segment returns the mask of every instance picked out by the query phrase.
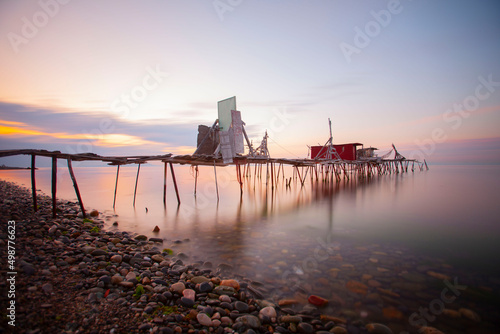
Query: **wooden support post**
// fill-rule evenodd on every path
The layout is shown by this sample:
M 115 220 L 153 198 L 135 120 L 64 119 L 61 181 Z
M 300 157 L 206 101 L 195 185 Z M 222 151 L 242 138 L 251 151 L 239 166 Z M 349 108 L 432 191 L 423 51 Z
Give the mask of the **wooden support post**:
M 269 178 L 269 162 L 266 162 L 266 187 L 267 189 Z
M 32 154 L 31 159 L 31 180 L 32 190 L 33 204 L 33 208 L 34 212 L 37 212 L 38 209 L 37 204 L 36 182 L 35 175 L 35 168 L 36 170 L 35 163 L 36 155 Z
M 167 163 L 168 162 L 164 161 L 164 169 L 163 174 L 164 178 L 163 189 L 163 201 L 165 207 L 166 205 L 166 199 L 167 181 Z M 195 196 L 196 194 L 196 186 L 195 188 Z
M 198 167 L 196 164 L 195 169 L 195 186 L 194 193 L 195 197 L 197 193 L 197 181 L 199 170 L 198 171 Z
M 424 158 L 424 163 L 427 171 L 428 169 L 429 171 L 429 168 L 427 164 L 425 159 Z
M 117 165 L 117 169 L 115 185 L 114 198 L 113 205 L 113 209 L 115 209 L 116 197 L 117 193 L 117 189 L 118 179 L 119 175 L 120 165 Z
M 175 190 L 178 203 L 179 206 L 181 203 L 179 194 L 177 185 L 174 171 L 173 166 L 173 165 L 171 162 L 169 163 L 171 172 Z
M 274 189 L 274 167 L 272 162 L 270 163 L 271 167 L 271 181 L 272 189 Z
M 82 213 L 84 219 L 86 216 L 86 214 L 82 199 L 80 194 L 77 182 L 72 167 L 72 163 L 70 158 L 67 158 L 67 162 L 69 171 L 77 197 Z
M 237 163 L 236 162 L 235 168 L 236 172 L 237 180 L 240 186 L 240 197 L 242 196 L 243 192 L 243 183 L 241 171 L 241 165 Z
M 215 181 L 216 189 L 217 199 L 217 203 L 219 203 L 219 196 L 218 185 L 217 178 L 216 167 L 216 163 L 214 159 L 214 169 Z
M 56 206 L 57 178 L 57 157 L 53 156 L 52 159 L 52 178 L 51 182 L 52 200 L 53 214 L 53 218 L 57 217 L 56 216 Z
M 134 192 L 133 205 L 135 207 L 136 198 L 136 194 L 138 182 L 138 180 L 140 169 L 141 163 L 139 163 L 138 166 L 138 170 L 137 170 L 135 186 Z
M 299 170 L 296 164 L 295 167 L 295 168 L 297 172 L 299 178 L 302 186 L 304 185 L 304 182 L 301 175 Z

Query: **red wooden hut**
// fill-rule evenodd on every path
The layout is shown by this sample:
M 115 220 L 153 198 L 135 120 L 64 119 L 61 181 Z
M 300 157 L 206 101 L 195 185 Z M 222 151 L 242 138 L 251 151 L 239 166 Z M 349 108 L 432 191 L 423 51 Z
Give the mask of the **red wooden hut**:
M 349 161 L 357 160 L 357 147 L 364 145 L 360 143 L 349 143 L 343 144 L 332 145 L 339 155 L 341 159 Z M 311 146 L 311 159 L 326 159 L 326 155 L 328 147 L 326 146 Z

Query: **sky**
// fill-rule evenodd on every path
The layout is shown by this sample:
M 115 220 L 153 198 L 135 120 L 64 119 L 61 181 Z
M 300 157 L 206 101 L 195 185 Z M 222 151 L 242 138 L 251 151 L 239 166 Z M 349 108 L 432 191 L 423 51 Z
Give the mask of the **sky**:
M 379 149 L 380 156 L 389 151 L 393 142 L 403 156 L 440 164 L 500 164 L 500 5 L 496 0 L 392 0 L 388 1 L 314 0 L 178 0 L 150 1 L 113 0 L 105 1 L 64 0 L 12 1 L 0 0 L 0 149 L 36 148 L 73 153 L 91 152 L 104 155 L 192 154 L 195 148 L 198 124 L 211 125 L 217 118 L 217 101 L 235 96 L 253 146 L 258 146 L 266 130 L 269 134 L 269 149 L 272 157 L 307 158 L 308 145 L 323 145 L 329 138 L 328 118 L 332 120 L 333 143 L 359 142 Z M 28 165 L 28 157 L 0 158 L 0 164 Z

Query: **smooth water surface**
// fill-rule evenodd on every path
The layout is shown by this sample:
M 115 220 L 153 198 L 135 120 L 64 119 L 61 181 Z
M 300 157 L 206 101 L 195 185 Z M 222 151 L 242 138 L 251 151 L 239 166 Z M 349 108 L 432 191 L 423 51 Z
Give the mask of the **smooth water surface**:
M 246 171 L 241 195 L 234 167 L 217 167 L 218 201 L 213 167 L 200 165 L 196 196 L 194 196 L 194 169 L 187 166 L 174 166 L 181 203 L 178 207 L 170 170 L 168 174 L 166 207 L 163 203 L 163 165 L 141 166 L 135 206 L 133 200 L 137 166 L 121 167 L 115 211 L 112 206 L 117 167 L 76 168 L 75 172 L 85 205 L 103 212 L 107 229 L 113 230 L 112 222 L 118 221 L 118 229 L 165 238 L 164 246 L 188 255 L 192 261 L 210 261 L 216 266 L 222 262 L 234 267 L 234 272 L 274 286 L 275 298 L 296 297 L 298 292 L 323 294 L 331 300 L 341 300 L 336 307 L 349 308 L 367 296 L 362 292 L 345 288 L 351 280 L 366 282 L 373 277 L 405 300 L 404 306 L 398 306 L 405 316 L 388 319 L 405 323 L 401 328 L 408 330 L 407 314 L 436 297 L 444 284 L 432 282 L 437 292 L 433 293 L 423 283 L 430 284 L 426 272 L 437 271 L 483 288 L 496 289 L 500 281 L 498 254 L 500 254 L 500 211 L 498 190 L 500 186 L 500 166 L 431 166 L 430 170 L 384 175 L 362 180 L 353 179 L 330 183 L 323 182 L 308 174 L 303 188 L 291 169 L 285 169 L 285 178 L 292 178 L 291 188 L 286 188 L 282 174 L 273 189 L 269 179 L 266 187 L 266 166 L 262 166 L 262 178 L 255 177 L 255 166 Z M 67 170 L 59 167 L 57 197 L 75 201 L 76 197 Z M 30 186 L 30 171 L 0 171 L 0 178 Z M 50 168 L 37 169 L 37 188 L 50 195 Z M 452 307 L 475 306 L 484 312 L 491 306 L 478 307 L 474 301 L 474 296 Z M 419 295 L 404 289 L 424 289 L 427 294 Z M 370 309 L 365 313 L 377 320 L 380 314 Z M 400 285 L 403 278 L 417 286 Z M 151 232 L 156 225 L 161 229 L 157 235 Z M 380 287 L 375 287 L 375 292 L 384 294 Z M 495 318 L 495 313 L 482 318 Z M 458 326 L 451 322 L 442 326 Z

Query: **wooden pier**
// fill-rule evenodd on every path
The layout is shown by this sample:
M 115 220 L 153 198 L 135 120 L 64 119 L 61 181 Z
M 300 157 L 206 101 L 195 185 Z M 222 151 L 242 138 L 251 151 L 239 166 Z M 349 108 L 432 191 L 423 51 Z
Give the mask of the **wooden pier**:
M 173 164 L 190 165 L 195 168 L 195 188 L 194 193 L 196 197 L 197 178 L 199 173 L 198 166 L 213 166 L 214 170 L 217 198 L 219 200 L 217 181 L 217 167 L 235 166 L 237 179 L 240 185 L 240 196 L 242 196 L 244 179 L 252 174 L 252 163 L 254 178 L 262 178 L 264 164 L 266 185 L 274 189 L 280 182 L 284 182 L 287 188 L 292 187 L 292 180 L 297 180 L 302 188 L 305 184 L 308 174 L 312 181 L 330 183 L 339 182 L 343 180 L 371 178 L 378 175 L 414 172 L 416 168 L 420 170 L 428 169 L 426 162 L 421 163 L 415 160 L 399 159 L 378 159 L 349 161 L 345 160 L 321 159 L 299 159 L 271 158 L 267 156 L 236 156 L 231 164 L 224 163 L 223 159 L 212 155 L 175 155 L 170 154 L 150 156 L 102 156 L 91 153 L 71 154 L 58 151 L 51 151 L 31 149 L 21 150 L 0 150 L 0 157 L 20 155 L 31 155 L 31 182 L 33 201 L 33 209 L 37 212 L 36 183 L 36 156 L 50 157 L 52 161 L 51 188 L 53 211 L 53 216 L 56 217 L 57 209 L 56 205 L 57 183 L 57 164 L 59 159 L 66 160 L 69 172 L 82 213 L 85 218 L 86 213 L 72 165 L 72 161 L 101 161 L 117 167 L 113 206 L 115 207 L 120 167 L 122 165 L 137 164 L 138 168 L 136 176 L 133 205 L 135 206 L 136 193 L 141 164 L 154 161 L 158 161 L 164 163 L 164 176 L 163 199 L 164 205 L 166 205 L 167 176 L 168 172 L 167 164 L 169 165 L 178 205 L 181 203 Z M 284 165 L 292 166 L 293 174 L 290 178 L 285 177 Z

